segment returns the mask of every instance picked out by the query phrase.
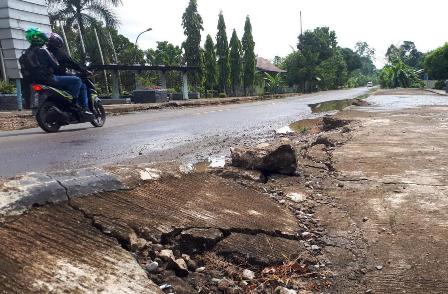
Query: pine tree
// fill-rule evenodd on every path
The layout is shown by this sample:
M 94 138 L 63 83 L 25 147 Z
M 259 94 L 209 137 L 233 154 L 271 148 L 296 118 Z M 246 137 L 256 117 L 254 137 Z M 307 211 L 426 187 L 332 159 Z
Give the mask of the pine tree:
M 203 22 L 202 18 L 198 12 L 197 7 L 197 0 L 190 0 L 189 4 L 184 14 L 183 13 L 182 24 L 184 29 L 184 33 L 187 38 L 182 45 L 185 53 L 185 61 L 188 66 L 201 66 L 200 44 L 201 46 L 201 32 L 203 29 Z M 194 72 L 189 75 L 191 80 L 193 84 L 199 86 L 200 80 L 200 72 Z
M 243 56 L 244 69 L 243 70 L 243 81 L 245 94 L 247 95 L 248 91 L 252 91 L 254 85 L 255 79 L 256 56 L 255 55 L 255 43 L 253 39 L 251 22 L 249 16 L 247 16 L 244 31 L 244 35 L 242 40 Z
M 219 17 L 218 25 L 217 42 L 217 51 L 218 65 L 219 79 L 218 84 L 220 92 L 225 93 L 228 87 L 229 75 L 229 48 L 224 17 L 221 10 Z
M 240 41 L 235 30 L 233 32 L 230 43 L 230 78 L 232 89 L 232 94 L 236 96 L 238 88 L 241 86 L 242 68 L 242 63 L 241 56 L 242 46 Z
M 205 84 L 206 90 L 212 90 L 215 88 L 217 81 L 217 69 L 216 56 L 215 45 L 211 36 L 209 35 L 208 34 L 206 39 L 205 46 L 205 54 L 204 58 L 205 68 Z

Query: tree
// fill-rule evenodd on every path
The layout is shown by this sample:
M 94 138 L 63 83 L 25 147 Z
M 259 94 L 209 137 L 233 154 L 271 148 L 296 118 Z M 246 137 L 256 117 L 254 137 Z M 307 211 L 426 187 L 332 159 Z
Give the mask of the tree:
M 166 41 L 162 42 L 157 42 L 157 49 L 150 49 L 145 52 L 147 60 L 148 60 L 149 64 L 154 65 L 164 65 L 173 66 L 181 64 L 182 54 L 182 49 L 178 46 L 176 46 Z
M 205 86 L 206 90 L 212 90 L 215 88 L 217 81 L 217 67 L 216 58 L 215 45 L 211 36 L 209 35 L 208 34 L 206 39 L 205 46 L 204 61 L 205 69 Z
M 398 47 L 392 44 L 388 49 L 386 55 L 388 62 L 391 63 L 395 62 L 399 60 L 403 61 L 407 65 L 414 68 L 418 69 L 422 67 L 423 65 L 424 54 L 422 52 L 418 51 L 416 47 L 414 42 L 410 41 L 405 41 Z
M 229 46 L 227 37 L 226 28 L 224 17 L 222 11 L 221 11 L 219 15 L 218 25 L 217 41 L 216 45 L 217 49 L 218 67 L 219 78 L 218 79 L 218 88 L 221 93 L 225 93 L 227 92 L 229 77 Z
M 252 91 L 254 85 L 255 79 L 256 60 L 255 51 L 255 43 L 253 39 L 251 22 L 249 17 L 247 15 L 244 30 L 244 34 L 242 39 L 243 59 L 243 82 L 245 94 L 247 95 L 248 91 Z
M 342 54 L 344 59 L 347 66 L 347 70 L 350 72 L 361 68 L 362 67 L 361 56 L 349 48 L 342 48 L 341 51 Z
M 116 7 L 122 4 L 122 0 L 90 0 L 86 1 L 76 0 L 48 0 L 49 11 L 50 19 L 53 23 L 58 20 L 66 22 L 67 27 L 73 27 L 73 24 L 77 24 L 83 36 L 86 36 L 86 27 L 92 27 L 97 25 L 99 21 L 104 21 L 107 27 L 116 28 L 119 23 L 119 19 L 113 10 L 113 7 Z
M 182 45 L 185 53 L 185 61 L 188 66 L 200 66 L 201 62 L 201 55 L 200 51 L 201 39 L 201 31 L 203 31 L 203 22 L 202 18 L 198 12 L 197 0 L 190 0 L 188 7 L 187 7 L 182 19 L 182 25 L 184 29 L 184 33 L 187 38 Z M 200 78 L 200 74 L 197 72 L 193 73 L 190 73 L 190 77 L 194 85 L 198 85 Z
M 299 41 L 297 47 L 305 56 L 307 52 L 311 51 L 319 53 L 318 60 L 324 60 L 329 58 L 333 55 L 333 50 L 337 47 L 336 32 L 332 31 L 327 27 L 319 27 L 311 31 L 307 31 L 303 34 L 298 37 Z
M 230 43 L 230 77 L 232 89 L 232 92 L 235 96 L 237 93 L 237 91 L 241 85 L 242 75 L 242 63 L 241 56 L 242 46 L 240 41 L 235 30 L 233 31 Z
M 448 43 L 441 47 L 434 50 L 427 55 L 424 60 L 424 67 L 431 79 L 435 79 L 442 80 L 448 79 Z
M 375 54 L 376 50 L 370 47 L 367 42 L 357 42 L 355 46 L 355 52 L 361 57 L 363 57 L 372 61 L 376 60 L 375 59 Z
M 324 90 L 333 89 L 340 87 L 345 85 L 347 76 L 347 67 L 341 50 L 336 50 L 333 55 L 329 58 L 323 61 L 317 66 L 316 71 L 317 75 L 321 80 L 319 84 L 320 88 Z
M 398 87 L 407 88 L 414 88 L 423 87 L 422 82 L 419 77 L 416 70 L 403 62 L 403 61 L 397 58 L 394 62 L 387 65 L 380 71 L 379 75 L 380 83 L 381 87 L 386 88 L 394 88 Z

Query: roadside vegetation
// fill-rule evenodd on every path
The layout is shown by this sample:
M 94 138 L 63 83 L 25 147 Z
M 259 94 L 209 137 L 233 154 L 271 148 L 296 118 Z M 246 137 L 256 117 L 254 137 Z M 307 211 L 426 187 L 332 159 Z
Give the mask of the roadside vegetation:
M 422 87 L 424 78 L 439 80 L 436 84 L 436 88 L 445 88 L 444 80 L 448 78 L 448 44 L 428 53 L 421 53 L 412 41 L 404 41 L 400 46 L 390 45 L 386 55 L 387 64 L 379 71 L 375 66 L 375 50 L 365 42 L 358 42 L 353 49 L 339 46 L 336 32 L 327 27 L 320 27 L 306 31 L 297 37 L 297 44 L 290 54 L 283 57 L 279 56 L 274 57 L 273 64 L 287 72 L 279 74 L 258 72 L 256 68 L 256 44 L 253 38 L 251 21 L 248 15 L 245 21 L 244 31 L 240 32 L 233 28 L 231 36 L 227 35 L 225 16 L 222 10 L 217 16 L 216 36 L 208 35 L 203 38 L 203 17 L 199 14 L 197 0 L 190 0 L 182 17 L 182 26 L 186 39 L 179 47 L 167 41 L 159 41 L 156 48 L 143 50 L 117 31 L 120 21 L 112 9 L 122 4 L 120 0 L 97 1 L 47 0 L 50 8 L 50 17 L 53 30 L 63 35 L 65 33 L 72 56 L 78 60 L 88 59 L 94 64 L 102 64 L 102 60 L 98 48 L 98 40 L 103 52 L 104 63 L 111 64 L 181 65 L 198 66 L 201 70 L 189 74 L 190 91 L 200 93 L 202 97 L 219 97 L 253 95 L 262 92 L 274 93 L 295 92 L 310 92 L 325 90 L 366 86 L 369 81 L 385 88 L 406 87 Z M 123 95 L 127 96 L 138 84 L 148 88 L 156 89 L 161 85 L 158 73 L 149 72 L 137 73 L 122 71 L 120 75 L 120 87 Z M 168 92 L 173 93 L 181 91 L 181 73 L 170 72 L 166 75 Z M 110 77 L 97 71 L 95 79 L 104 95 L 108 95 L 110 91 L 107 81 Z

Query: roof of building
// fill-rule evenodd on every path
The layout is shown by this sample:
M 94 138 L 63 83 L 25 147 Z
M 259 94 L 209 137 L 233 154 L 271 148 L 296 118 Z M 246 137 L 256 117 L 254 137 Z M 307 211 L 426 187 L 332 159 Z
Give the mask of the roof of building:
M 286 72 L 286 71 L 279 68 L 266 59 L 261 57 L 257 57 L 257 64 L 256 66 L 257 70 L 264 72 L 278 73 L 282 73 Z

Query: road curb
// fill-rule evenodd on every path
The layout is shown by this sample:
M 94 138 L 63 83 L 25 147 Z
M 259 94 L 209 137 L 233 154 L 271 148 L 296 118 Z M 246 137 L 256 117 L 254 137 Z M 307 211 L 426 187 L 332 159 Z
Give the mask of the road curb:
M 448 93 L 443 93 L 439 91 L 432 89 L 425 89 L 425 91 L 430 92 L 437 95 L 442 96 L 448 96 Z

